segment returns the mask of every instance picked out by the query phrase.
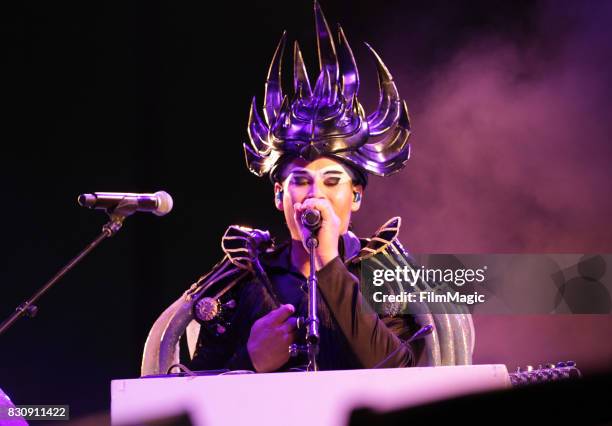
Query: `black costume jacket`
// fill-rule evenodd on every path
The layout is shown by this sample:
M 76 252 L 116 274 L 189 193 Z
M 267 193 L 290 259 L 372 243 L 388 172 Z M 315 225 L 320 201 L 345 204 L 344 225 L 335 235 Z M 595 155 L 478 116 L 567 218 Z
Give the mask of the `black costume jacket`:
M 383 360 L 401 345 L 401 340 L 410 337 L 418 328 L 411 316 L 379 317 L 363 299 L 359 287 L 359 262 L 353 262 L 364 243 L 348 232 L 340 240 L 340 256 L 331 261 L 317 272 L 318 285 L 320 332 L 320 350 L 317 359 L 320 370 L 371 368 Z M 193 370 L 226 369 L 234 370 L 254 370 L 246 346 L 251 328 L 254 322 L 282 304 L 291 303 L 296 309 L 296 316 L 307 317 L 308 300 L 306 284 L 307 279 L 290 262 L 290 244 L 286 243 L 259 256 L 259 261 L 269 280 L 267 287 L 250 274 L 224 295 L 225 304 L 231 306 L 222 314 L 223 324 L 202 322 L 197 348 L 190 365 Z M 417 357 L 422 347 L 403 346 L 385 363 L 383 367 L 403 367 L 415 365 Z M 306 362 L 304 355 L 289 360 L 279 371 L 286 371 L 294 367 L 304 366 Z M 304 343 L 305 330 L 299 329 L 296 343 Z

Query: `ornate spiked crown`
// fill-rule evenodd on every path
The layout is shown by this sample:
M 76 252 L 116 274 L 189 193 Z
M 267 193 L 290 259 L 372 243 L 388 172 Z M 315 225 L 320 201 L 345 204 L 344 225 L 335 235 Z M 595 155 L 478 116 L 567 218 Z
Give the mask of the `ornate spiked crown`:
M 282 165 L 291 160 L 300 157 L 310 161 L 322 156 L 333 158 L 351 166 L 360 174 L 365 184 L 367 172 L 380 176 L 387 176 L 402 169 L 409 157 L 411 146 L 407 143 L 410 133 L 410 122 L 406 103 L 400 99 L 396 86 L 389 71 L 377 53 L 366 43 L 376 62 L 380 94 L 377 110 L 366 117 L 362 106 L 358 100 L 359 76 L 353 53 L 339 24 L 337 49 L 322 11 L 315 0 L 314 8 L 318 55 L 320 70 L 315 86 L 312 91 L 298 42 L 294 43 L 294 95 L 291 101 L 283 93 L 281 85 L 281 65 L 286 39 L 284 32 L 274 54 L 268 73 L 265 87 L 264 122 L 258 113 L 255 97 L 252 101 L 248 125 L 250 144 L 244 144 L 247 165 L 251 172 L 259 176 L 269 173 L 272 180 L 278 180 Z

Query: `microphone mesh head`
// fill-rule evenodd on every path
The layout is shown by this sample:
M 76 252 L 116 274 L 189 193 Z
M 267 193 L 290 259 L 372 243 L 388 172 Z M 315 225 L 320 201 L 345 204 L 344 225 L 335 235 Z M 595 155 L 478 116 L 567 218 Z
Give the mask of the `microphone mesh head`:
M 78 196 L 78 204 L 82 206 L 83 207 L 93 208 L 95 204 L 96 200 L 96 196 L 93 194 L 82 194 Z
M 159 191 L 154 194 L 157 198 L 158 202 L 158 208 L 152 212 L 157 216 L 161 216 L 165 215 L 171 211 L 173 207 L 173 200 L 171 196 L 167 192 L 163 191 Z
M 306 209 L 303 213 L 301 218 L 303 225 L 310 229 L 316 228 L 316 227 L 320 226 L 321 216 L 319 211 L 314 209 Z

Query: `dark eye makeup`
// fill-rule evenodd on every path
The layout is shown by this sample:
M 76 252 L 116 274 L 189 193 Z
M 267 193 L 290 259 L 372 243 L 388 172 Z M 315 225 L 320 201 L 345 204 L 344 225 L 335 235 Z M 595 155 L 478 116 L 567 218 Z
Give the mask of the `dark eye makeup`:
M 328 186 L 335 186 L 339 184 L 340 180 L 340 178 L 338 177 L 329 177 L 324 180 L 325 185 Z

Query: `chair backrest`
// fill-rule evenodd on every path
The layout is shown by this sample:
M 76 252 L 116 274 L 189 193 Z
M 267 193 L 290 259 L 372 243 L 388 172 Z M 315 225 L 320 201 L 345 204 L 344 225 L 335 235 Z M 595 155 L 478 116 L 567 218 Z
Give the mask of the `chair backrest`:
M 150 330 L 145 343 L 141 367 L 141 376 L 157 374 L 165 374 L 170 366 L 179 362 L 180 358 L 179 353 L 179 347 L 180 337 L 174 342 L 167 339 L 170 335 L 166 333 L 173 317 L 177 314 L 179 308 L 185 301 L 183 296 L 182 296 L 162 312 Z M 169 344 L 173 349 L 170 358 L 170 363 L 166 362 L 160 365 L 160 352 L 166 351 Z
M 150 331 L 146 340 L 143 355 L 141 367 L 141 376 L 167 373 L 170 366 L 180 362 L 180 334 L 177 341 L 167 341 L 168 337 L 164 338 L 164 336 L 176 336 L 177 333 L 169 332 L 168 327 L 173 323 L 171 320 L 178 311 L 179 304 L 184 303 L 183 297 L 181 297 L 165 310 L 155 322 Z M 195 352 L 200 330 L 200 325 L 195 319 L 191 319 L 185 327 L 184 333 L 186 336 L 189 354 L 189 358 L 192 359 Z M 160 351 L 162 354 L 163 363 L 160 363 Z M 177 321 L 182 325 L 185 321 Z

